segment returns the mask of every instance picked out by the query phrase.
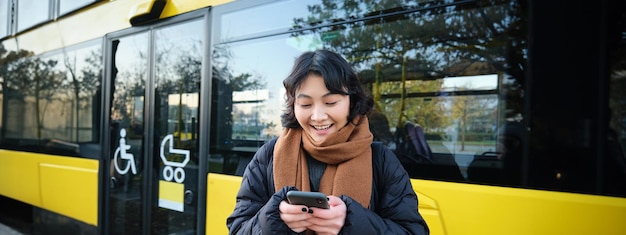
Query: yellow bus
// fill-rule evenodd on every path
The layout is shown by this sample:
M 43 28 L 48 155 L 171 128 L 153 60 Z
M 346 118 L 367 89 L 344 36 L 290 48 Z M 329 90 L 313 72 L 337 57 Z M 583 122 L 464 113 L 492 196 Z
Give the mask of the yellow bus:
M 394 151 L 410 176 L 419 200 L 419 209 L 434 235 L 490 234 L 626 234 L 626 90 L 626 1 L 451 0 L 362 0 L 340 1 L 314 0 L 74 0 L 0 0 L 0 221 L 26 234 L 228 234 L 225 219 L 232 212 L 244 169 L 258 148 L 280 133 L 284 90 L 282 84 L 296 56 L 306 51 L 324 48 L 339 52 L 356 67 L 363 84 L 376 100 L 376 111 L 370 114 L 370 127 L 376 139 Z

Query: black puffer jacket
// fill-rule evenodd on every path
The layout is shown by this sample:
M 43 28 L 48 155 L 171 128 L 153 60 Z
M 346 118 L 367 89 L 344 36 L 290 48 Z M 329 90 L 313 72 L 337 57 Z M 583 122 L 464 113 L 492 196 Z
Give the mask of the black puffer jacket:
M 383 147 L 379 142 L 374 142 L 372 146 L 373 160 L 373 183 L 370 209 L 365 208 L 348 196 L 343 195 L 339 196 L 345 203 L 347 207 L 346 223 L 339 234 L 429 234 L 428 227 L 418 211 L 417 197 L 411 186 L 409 178 L 396 156 L 388 149 Z M 279 208 L 280 201 L 286 200 L 286 192 L 297 189 L 293 187 L 286 187 L 275 193 L 273 175 L 273 149 L 277 138 L 274 138 L 259 149 L 247 167 L 243 176 L 242 184 L 237 196 L 237 202 L 234 210 L 227 220 L 227 225 L 231 234 L 296 234 L 280 219 Z

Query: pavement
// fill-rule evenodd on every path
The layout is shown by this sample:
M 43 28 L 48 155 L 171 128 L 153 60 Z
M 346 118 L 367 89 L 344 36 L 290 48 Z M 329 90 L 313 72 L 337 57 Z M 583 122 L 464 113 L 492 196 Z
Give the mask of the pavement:
M 0 235 L 23 235 L 23 234 L 13 229 L 12 228 L 0 223 Z

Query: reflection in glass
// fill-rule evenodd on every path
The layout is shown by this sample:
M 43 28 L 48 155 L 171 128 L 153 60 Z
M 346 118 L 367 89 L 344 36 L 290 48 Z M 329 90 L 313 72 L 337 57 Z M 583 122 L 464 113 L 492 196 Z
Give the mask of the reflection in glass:
M 144 176 L 143 155 L 146 150 L 143 143 L 144 129 L 143 119 L 144 115 L 145 87 L 148 71 L 147 63 L 148 35 L 144 33 L 112 41 L 112 60 L 113 67 L 111 76 L 112 94 L 110 124 L 110 132 L 111 136 L 110 147 L 111 158 L 109 172 L 111 180 L 110 184 L 111 188 L 109 202 L 111 229 L 111 234 L 140 234 L 144 220 L 142 213 L 143 203 L 141 189 Z
M 76 10 L 89 4 L 95 2 L 100 1 L 98 0 L 59 0 L 59 7 L 58 5 L 60 15 L 63 15 L 72 11 Z
M 623 90 L 626 90 L 626 29 L 625 25 L 626 15 L 620 13 L 621 19 L 615 22 L 620 22 L 614 30 L 613 34 L 615 46 L 612 44 L 609 58 L 610 70 L 609 90 L 607 119 L 607 133 L 606 154 L 604 166 L 604 178 L 606 179 L 603 186 L 608 195 L 626 195 L 626 95 Z
M 9 25 L 11 12 L 9 10 L 10 1 L 4 1 L 0 3 L 0 38 L 9 35 Z
M 284 37 L 272 37 L 253 43 L 226 45 L 215 48 L 213 74 L 214 78 L 212 95 L 213 109 L 211 140 L 212 161 L 219 163 L 211 165 L 209 170 L 213 172 L 234 173 L 238 171 L 242 171 L 246 161 L 241 159 L 250 157 L 265 141 L 279 135 L 281 131 L 280 116 L 283 106 L 283 93 L 282 80 L 286 75 L 292 61 L 300 52 L 296 50 L 284 48 Z
M 280 1 L 234 12 L 225 14 L 221 16 L 222 23 L 220 33 L 220 38 L 222 42 L 237 39 L 244 37 L 252 37 L 259 34 L 270 32 L 287 32 L 294 29 L 300 29 L 347 20 L 374 16 L 383 12 L 389 11 L 389 9 L 402 10 L 416 7 L 419 1 L 374 1 L 370 0 L 352 1 L 326 1 L 327 6 L 320 8 L 324 1 L 318 0 L 298 0 L 296 1 Z M 269 13 L 272 17 L 255 17 L 255 20 L 251 21 L 249 16 L 263 16 Z M 275 12 L 279 12 L 282 14 L 271 14 Z
M 428 1 L 403 5 L 398 1 L 358 1 L 343 5 L 333 2 L 313 1 L 306 5 L 290 6 L 290 12 L 305 11 L 305 14 L 293 15 L 290 21 L 256 23 L 273 24 L 269 27 L 257 27 L 254 35 L 242 33 L 229 27 L 244 11 L 232 12 L 223 17 L 219 44 L 215 48 L 214 90 L 221 95 L 213 98 L 217 106 L 218 133 L 213 156 L 239 160 L 232 164 L 225 159 L 223 169 L 210 169 L 214 171 L 239 174 L 245 161 L 261 143 L 249 140 L 251 136 L 243 134 L 244 128 L 265 140 L 273 137 L 267 133 L 280 133 L 280 116 L 283 106 L 282 82 L 295 58 L 304 51 L 326 48 L 341 53 L 357 68 L 364 86 L 370 89 L 376 102 L 376 112 L 372 114 L 370 126 L 377 140 L 382 141 L 401 157 L 408 154 L 404 166 L 411 172 L 433 172 L 422 174 L 412 173 L 412 177 L 459 181 L 466 181 L 467 168 L 474 158 L 488 152 L 500 152 L 496 139 L 496 131 L 500 125 L 509 120 L 518 121 L 523 120 L 522 97 L 525 59 L 525 31 L 513 26 L 521 21 L 516 4 L 485 3 L 480 5 L 449 5 L 442 1 Z M 259 95 L 266 91 L 269 98 L 258 97 L 256 101 L 246 101 L 247 109 L 240 108 L 239 93 L 230 86 L 229 79 L 244 76 L 265 81 L 264 89 L 255 90 Z M 424 159 L 417 158 L 418 153 L 409 153 L 414 147 L 409 138 L 409 127 L 418 126 L 421 131 L 417 137 L 430 146 L 423 154 Z M 258 38 L 262 28 L 268 33 L 279 32 L 286 22 L 291 22 L 289 34 Z M 256 119 L 276 124 L 273 129 L 256 130 Z M 232 38 L 243 38 L 245 34 L 257 39 L 227 43 Z M 271 5 L 276 8 L 287 7 L 286 3 Z M 255 111 L 252 105 L 268 107 Z
M 32 0 L 20 0 L 17 5 L 17 30 L 22 31 L 28 28 L 37 24 L 42 23 L 51 18 L 49 14 L 50 10 L 50 1 Z
M 67 50 L 63 53 L 54 53 L 41 57 L 31 57 L 29 53 L 24 51 L 12 54 L 13 60 L 6 68 L 7 73 L 4 77 L 3 90 L 3 127 L 3 143 L 12 148 L 23 148 L 28 151 L 35 151 L 61 155 L 99 158 L 98 146 L 100 137 L 100 111 L 99 106 L 93 106 L 100 103 L 102 67 L 100 47 L 91 44 L 75 49 Z
M 151 234 L 171 234 L 183 231 L 193 233 L 196 228 L 197 198 L 193 197 L 198 194 L 198 139 L 200 88 L 203 50 L 202 29 L 203 21 L 192 21 L 159 29 L 154 32 L 155 38 L 155 85 L 154 126 L 153 161 L 152 174 L 158 177 L 158 185 L 154 183 L 154 198 L 159 200 L 152 200 L 152 229 Z M 180 200 L 176 201 L 169 198 L 162 198 L 163 192 L 176 195 Z

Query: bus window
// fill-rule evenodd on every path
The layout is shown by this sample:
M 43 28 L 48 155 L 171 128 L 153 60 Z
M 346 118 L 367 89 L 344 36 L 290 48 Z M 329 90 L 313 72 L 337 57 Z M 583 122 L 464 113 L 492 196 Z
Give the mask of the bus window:
M 100 120 L 100 94 L 102 74 L 101 49 L 97 43 L 91 42 L 63 51 L 53 52 L 40 56 L 28 56 L 27 52 L 23 52 L 24 57 L 17 58 L 6 66 L 7 76 L 4 76 L 3 99 L 3 128 L 2 145 L 6 148 L 61 155 L 78 156 L 93 158 L 99 158 Z
M 475 155 L 495 151 L 496 144 L 493 140 L 493 123 L 497 123 L 496 116 L 498 105 L 497 89 L 498 85 L 498 75 L 482 75 L 478 76 L 469 76 L 449 77 L 428 81 L 393 81 L 381 83 L 379 89 L 389 91 L 381 96 L 381 100 L 377 103 L 377 107 L 384 110 L 395 125 L 391 127 L 394 131 L 394 142 L 389 147 L 393 150 L 403 163 L 410 176 L 417 178 L 459 181 L 464 181 L 468 176 L 467 169 L 470 162 L 474 159 Z M 406 92 L 403 96 L 402 85 Z
M 213 156 L 223 165 L 212 172 L 241 174 L 247 162 L 264 142 L 279 134 L 283 100 L 282 82 L 294 58 L 302 52 L 323 48 L 335 51 L 346 57 L 357 70 L 364 86 L 370 91 L 375 101 L 375 112 L 370 114 L 370 127 L 377 141 L 381 141 L 395 152 L 412 178 L 480 184 L 606 194 L 597 184 L 616 177 L 600 176 L 599 167 L 609 163 L 597 154 L 604 142 L 592 143 L 591 136 L 598 132 L 598 118 L 587 117 L 597 111 L 597 100 L 582 96 L 573 96 L 570 92 L 579 89 L 597 95 L 601 81 L 591 76 L 580 81 L 566 78 L 579 75 L 569 69 L 572 65 L 589 66 L 589 58 L 567 56 L 571 61 L 546 60 L 543 56 L 529 62 L 529 49 L 539 53 L 549 50 L 566 55 L 571 52 L 552 43 L 556 35 L 542 35 L 542 43 L 529 48 L 528 37 L 528 17 L 525 2 L 461 2 L 452 6 L 438 0 L 390 6 L 357 4 L 347 5 L 312 0 L 306 4 L 286 1 L 218 13 L 213 58 L 213 89 L 212 124 L 216 131 L 211 134 Z M 605 150 L 615 152 L 623 146 L 623 99 L 615 89 L 620 89 L 622 82 L 619 63 L 615 60 L 611 86 L 610 133 L 614 133 Z M 250 16 L 265 19 L 270 13 L 263 8 L 294 13 L 272 21 L 246 21 Z M 623 58 L 623 52 L 615 51 L 613 58 Z M 619 43 L 623 41 L 623 33 L 614 33 L 620 37 Z M 567 43 L 585 43 L 581 39 Z M 530 63 L 536 66 L 530 71 Z M 539 28 L 548 26 L 532 25 Z
M 259 50 L 258 45 L 245 43 L 241 45 L 225 45 L 217 48 L 214 55 L 213 82 L 213 98 L 212 117 L 214 121 L 211 123 L 213 132 L 211 132 L 212 160 L 223 164 L 213 164 L 222 168 L 211 167 L 210 171 L 241 175 L 245 167 L 256 151 L 265 141 L 279 135 L 281 127 L 280 118 L 282 96 L 280 92 L 282 84 L 281 75 L 275 74 L 283 68 L 277 68 L 273 70 L 266 70 L 272 67 L 268 58 L 260 58 L 272 53 L 270 51 L 255 53 L 246 53 L 247 50 Z M 245 61 L 245 63 L 226 63 L 231 59 Z M 272 48 L 266 44 L 264 48 Z M 233 57 L 225 57 L 228 53 Z
M 475 157 L 498 151 L 495 134 L 498 126 L 508 119 L 519 121 L 523 116 L 519 105 L 521 98 L 513 93 L 521 93 L 518 79 L 524 75 L 516 69 L 503 69 L 518 61 L 508 57 L 514 49 L 508 44 L 519 32 L 506 29 L 518 17 L 515 5 L 485 5 L 454 8 L 432 2 L 399 6 L 382 10 L 380 6 L 350 5 L 349 9 L 311 0 L 309 8 L 299 8 L 286 2 L 269 4 L 265 7 L 276 9 L 290 8 L 290 12 L 303 12 L 291 16 L 283 22 L 276 21 L 275 25 L 265 21 L 251 23 L 265 25 L 256 28 L 256 33 L 246 40 L 246 32 L 228 26 L 237 25 L 244 13 L 261 15 L 267 13 L 254 8 L 224 14 L 217 23 L 222 30 L 215 37 L 218 41 L 214 49 L 213 84 L 214 104 L 218 104 L 213 124 L 217 130 L 213 145 L 216 156 L 231 155 L 231 159 L 249 159 L 263 142 L 280 133 L 280 115 L 282 111 L 282 82 L 293 59 L 302 51 L 326 48 L 342 53 L 358 70 L 364 86 L 370 90 L 376 102 L 376 111 L 370 115 L 370 126 L 376 140 L 381 141 L 395 151 L 412 177 L 463 182 L 467 180 L 467 168 Z M 421 33 L 426 29 L 436 28 L 444 19 L 471 22 L 478 30 L 464 31 L 462 26 L 451 23 L 448 30 L 434 30 L 428 35 Z M 224 161 L 225 170 L 217 172 L 235 172 L 238 160 Z M 494 24 L 499 25 L 498 30 L 508 32 L 495 37 L 489 31 Z M 486 47 L 486 51 L 478 54 L 464 48 Z M 259 29 L 270 29 L 267 37 L 260 37 Z M 451 30 L 463 35 L 449 36 Z M 286 34 L 275 35 L 281 29 L 285 29 Z M 274 53 L 266 49 L 272 48 L 282 53 Z M 288 29 L 289 22 L 298 22 Z M 416 143 L 421 143 L 422 148 L 416 149 Z M 496 62 L 485 58 L 497 57 Z M 410 141 L 411 134 L 419 133 Z M 368 12 L 361 15 L 354 12 Z
M 611 50 L 609 62 L 610 67 L 609 82 L 608 110 L 606 120 L 608 120 L 607 126 L 606 159 L 604 166 L 603 183 L 602 188 L 610 195 L 626 196 L 626 94 L 623 92 L 626 88 L 626 25 L 624 25 L 625 14 L 621 13 L 622 20 L 617 19 L 611 20 L 613 26 L 612 30 L 611 45 L 614 50 Z
M 51 19 L 50 10 L 50 1 L 23 0 L 17 4 L 17 30 L 22 31 L 37 24 L 42 23 L 46 21 Z
M 9 35 L 9 18 L 7 17 L 0 17 L 0 38 L 2 38 L 8 35 Z M 10 7 L 8 2 L 2 2 L 4 3 L 0 3 L 0 12 L 4 13 L 8 15 L 9 15 L 9 11 Z

